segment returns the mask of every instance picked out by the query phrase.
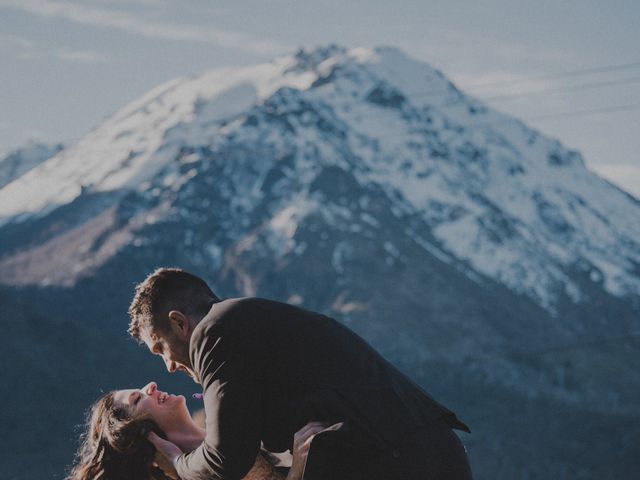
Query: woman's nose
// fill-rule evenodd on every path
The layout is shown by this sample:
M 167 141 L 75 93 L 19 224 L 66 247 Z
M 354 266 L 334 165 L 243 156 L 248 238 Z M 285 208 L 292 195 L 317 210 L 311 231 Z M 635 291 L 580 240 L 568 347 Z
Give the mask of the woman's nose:
M 157 384 L 154 382 L 150 382 L 150 383 L 146 385 L 143 389 L 144 392 L 148 395 L 152 395 L 157 389 Z

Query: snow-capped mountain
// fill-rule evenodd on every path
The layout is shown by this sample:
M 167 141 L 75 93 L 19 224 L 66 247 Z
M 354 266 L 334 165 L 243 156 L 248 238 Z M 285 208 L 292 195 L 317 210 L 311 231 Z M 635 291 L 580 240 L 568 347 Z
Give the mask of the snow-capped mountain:
M 195 175 L 202 160 L 197 148 L 209 148 L 213 155 L 238 143 L 259 145 L 275 151 L 275 158 L 249 158 L 251 171 L 234 182 L 234 201 L 247 213 L 260 208 L 265 195 L 260 189 L 265 176 L 283 162 L 277 157 L 292 157 L 287 176 L 296 177 L 297 186 L 280 198 L 269 228 L 294 250 L 290 237 L 300 219 L 323 206 L 311 196 L 310 186 L 323 168 L 334 167 L 348 171 L 359 185 L 376 184 L 393 202 L 394 214 L 419 216 L 429 228 L 432 238 L 418 238 L 408 227 L 405 232 L 424 247 L 425 251 L 464 271 L 471 279 L 478 272 L 536 300 L 551 312 L 564 297 L 579 303 L 587 294 L 573 275 L 585 276 L 615 296 L 637 298 L 640 293 L 640 210 L 638 201 L 586 169 L 580 154 L 463 94 L 439 72 L 390 48 L 348 50 L 332 47 L 278 59 L 272 63 L 245 68 L 215 70 L 164 84 L 121 110 L 89 135 L 0 190 L 0 217 L 4 223 L 42 216 L 77 199 L 84 193 L 137 191 L 147 196 L 152 181 L 175 191 Z M 193 154 L 180 154 L 191 147 Z
M 109 376 L 110 365 L 100 363 L 105 335 L 117 340 L 126 328 L 125 312 L 132 285 L 158 265 L 180 265 L 208 279 L 221 296 L 258 295 L 283 300 L 334 315 L 361 334 L 480 432 L 470 440 L 473 464 L 489 478 L 608 478 L 607 461 L 587 453 L 593 446 L 590 429 L 597 428 L 617 439 L 600 445 L 612 456 L 634 444 L 633 435 L 618 435 L 618 426 L 637 419 L 640 390 L 636 340 L 640 307 L 640 202 L 586 169 L 580 154 L 462 93 L 442 73 L 391 48 L 349 49 L 332 46 L 298 53 L 252 67 L 219 69 L 165 83 L 113 115 L 95 130 L 0 189 L 0 291 L 5 311 L 15 311 L 39 324 L 58 322 L 46 331 L 71 331 L 59 340 L 77 353 L 74 384 L 91 384 L 103 390 L 108 377 L 119 387 L 124 379 Z M 6 364 L 25 365 L 57 391 L 56 350 L 35 330 L 24 329 L 19 336 L 27 353 L 5 344 Z M 133 352 L 110 340 L 109 357 L 137 363 Z M 32 361 L 30 349 L 39 343 L 52 359 L 43 366 Z M 617 473 L 639 469 L 636 460 L 619 464 Z M 89 369 L 105 371 L 99 385 Z M 541 445 L 563 451 L 561 457 L 542 449 Z

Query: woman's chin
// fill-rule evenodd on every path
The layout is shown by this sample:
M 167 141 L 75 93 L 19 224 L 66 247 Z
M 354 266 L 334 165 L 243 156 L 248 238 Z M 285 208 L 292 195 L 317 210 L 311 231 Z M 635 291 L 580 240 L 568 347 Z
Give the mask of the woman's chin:
M 155 418 L 161 425 L 166 421 L 171 419 L 182 418 L 190 415 L 184 395 L 171 395 L 165 402 L 164 407 L 159 413 L 158 411 L 159 416 L 162 420 Z
M 174 406 L 179 410 L 183 410 L 188 416 L 189 414 L 189 410 L 187 404 L 186 398 L 182 395 L 176 395 L 173 400 L 174 400 Z
M 165 403 L 166 406 L 172 408 L 170 409 L 178 408 L 182 408 L 182 406 L 186 406 L 186 400 L 184 396 L 182 395 L 175 395 L 171 394 L 167 399 Z

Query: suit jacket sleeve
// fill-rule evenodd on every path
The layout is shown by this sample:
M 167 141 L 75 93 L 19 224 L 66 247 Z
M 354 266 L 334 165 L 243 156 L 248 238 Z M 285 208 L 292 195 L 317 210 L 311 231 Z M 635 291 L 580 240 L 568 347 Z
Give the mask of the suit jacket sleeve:
M 257 333 L 250 328 L 243 328 L 240 322 L 226 322 L 224 327 L 214 324 L 205 326 L 192 340 L 190 353 L 194 369 L 203 387 L 206 419 L 206 438 L 202 445 L 192 452 L 178 458 L 176 468 L 181 480 L 210 480 L 215 479 L 234 480 L 243 478 L 253 465 L 260 448 L 261 402 L 261 392 L 263 361 Z

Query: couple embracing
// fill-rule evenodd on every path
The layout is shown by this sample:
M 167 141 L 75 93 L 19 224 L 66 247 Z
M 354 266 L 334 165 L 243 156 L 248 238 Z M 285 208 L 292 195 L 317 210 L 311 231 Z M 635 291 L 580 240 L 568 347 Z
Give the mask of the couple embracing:
M 153 273 L 138 285 L 130 309 L 130 334 L 163 359 L 169 372 L 182 371 L 202 386 L 206 428 L 201 428 L 191 417 L 183 397 L 163 393 L 153 381 L 140 389 L 111 391 L 94 404 L 70 480 L 158 479 L 209 480 L 269 479 L 308 480 L 406 479 L 471 480 L 471 473 L 464 447 L 452 429 L 468 431 L 468 427 L 401 373 L 356 334 L 329 317 L 283 303 L 257 298 L 219 299 L 202 279 L 183 270 L 162 268 Z

